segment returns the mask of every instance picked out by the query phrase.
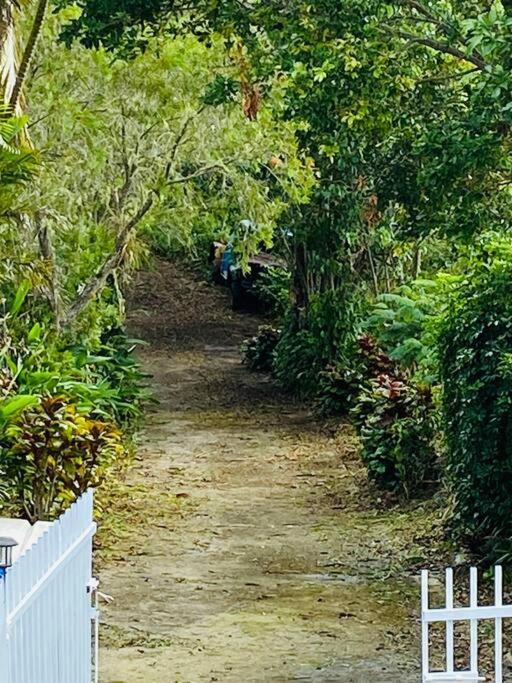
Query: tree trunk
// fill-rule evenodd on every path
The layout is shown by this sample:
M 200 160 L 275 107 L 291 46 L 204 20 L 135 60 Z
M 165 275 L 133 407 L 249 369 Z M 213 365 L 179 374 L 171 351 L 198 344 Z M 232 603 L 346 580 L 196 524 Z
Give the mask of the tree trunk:
M 306 261 L 306 251 L 304 243 L 296 243 L 294 253 L 294 263 L 292 289 L 293 314 L 294 314 L 296 328 L 301 330 L 308 304 L 307 270 Z
M 14 21 L 14 14 L 15 6 L 13 0 L 0 0 L 0 81 L 1 95 L 3 103 L 9 105 L 16 83 L 16 43 Z
M 121 264 L 124 258 L 126 249 L 130 238 L 137 225 L 151 208 L 153 203 L 153 196 L 150 196 L 133 217 L 127 222 L 118 235 L 114 251 L 105 261 L 99 270 L 97 274 L 91 277 L 84 287 L 81 293 L 68 310 L 64 318 L 62 325 L 64 329 L 72 326 L 80 315 L 102 290 L 105 286 L 108 279 L 112 274 Z
M 39 0 L 35 16 L 30 35 L 27 42 L 9 101 L 10 106 L 14 112 L 20 110 L 20 101 L 22 92 L 35 51 L 38 40 L 41 34 L 46 14 L 48 8 L 49 0 Z
M 51 235 L 47 225 L 43 225 L 40 217 L 38 215 L 37 220 L 37 235 L 42 258 L 46 261 L 49 271 L 48 275 L 49 279 L 47 287 L 48 297 L 54 316 L 55 328 L 59 333 L 62 326 L 63 312 L 59 281 L 59 276 L 56 257 L 52 242 Z

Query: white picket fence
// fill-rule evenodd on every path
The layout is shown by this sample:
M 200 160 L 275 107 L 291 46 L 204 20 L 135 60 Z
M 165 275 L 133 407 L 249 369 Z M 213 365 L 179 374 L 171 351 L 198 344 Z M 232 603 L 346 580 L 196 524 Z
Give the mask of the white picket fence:
M 502 567 L 496 565 L 494 575 L 494 605 L 478 605 L 478 574 L 476 568 L 470 568 L 470 586 L 469 605 L 465 607 L 454 607 L 453 570 L 447 568 L 445 583 L 445 608 L 429 608 L 429 571 L 423 571 L 421 580 L 422 588 L 422 661 L 423 683 L 434 681 L 441 683 L 469 681 L 473 682 L 486 680 L 479 675 L 478 621 L 483 620 L 494 620 L 494 683 L 503 683 L 503 633 L 502 629 L 503 619 L 512 617 L 512 605 L 503 605 Z M 441 672 L 430 672 L 429 625 L 435 622 L 445 623 L 446 635 L 445 649 L 446 653 L 446 670 Z M 457 671 L 455 667 L 454 643 L 454 626 L 456 622 L 469 622 L 470 641 L 469 646 L 469 670 Z
M 91 490 L 69 508 L 14 564 L 0 583 L 0 683 L 91 683 L 93 672 L 91 651 L 93 631 L 90 623 L 96 616 L 91 604 L 91 594 L 95 586 L 91 578 L 92 562 L 92 539 L 96 529 L 93 519 L 93 494 Z

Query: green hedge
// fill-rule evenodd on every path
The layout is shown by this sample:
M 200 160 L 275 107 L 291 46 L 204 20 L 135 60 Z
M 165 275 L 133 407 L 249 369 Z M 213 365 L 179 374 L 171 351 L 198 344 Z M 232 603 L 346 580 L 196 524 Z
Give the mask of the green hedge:
M 471 264 L 471 270 L 453 289 L 450 305 L 439 334 L 439 349 L 443 394 L 443 417 L 447 451 L 448 477 L 454 497 L 453 529 L 457 538 L 465 541 L 469 547 L 480 554 L 490 557 L 509 553 L 512 545 L 512 261 L 510 245 L 502 242 L 489 244 Z

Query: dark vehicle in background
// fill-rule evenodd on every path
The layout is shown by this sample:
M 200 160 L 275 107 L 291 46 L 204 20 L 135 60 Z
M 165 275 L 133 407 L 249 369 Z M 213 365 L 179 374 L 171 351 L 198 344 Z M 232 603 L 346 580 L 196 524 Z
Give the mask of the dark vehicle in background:
M 244 270 L 236 260 L 233 245 L 220 242 L 214 242 L 211 249 L 210 258 L 212 265 L 212 272 L 214 281 L 227 287 L 231 290 L 232 308 L 236 311 L 255 306 L 258 302 L 256 286 L 261 274 L 272 268 L 284 268 L 284 263 L 267 251 L 263 249 L 248 260 L 247 268 Z

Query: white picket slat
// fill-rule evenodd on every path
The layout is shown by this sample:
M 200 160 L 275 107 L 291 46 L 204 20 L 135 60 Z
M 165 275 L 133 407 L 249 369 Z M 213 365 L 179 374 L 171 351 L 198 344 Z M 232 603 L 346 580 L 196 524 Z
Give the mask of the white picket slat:
M 503 659 L 502 646 L 502 618 L 498 616 L 495 620 L 495 683 L 502 683 L 503 676 L 502 671 L 502 663 Z M 498 565 L 495 569 L 495 604 L 497 607 L 501 607 L 503 603 L 502 576 L 502 567 Z
M 446 661 L 447 673 L 454 673 L 454 622 L 451 620 L 446 620 Z M 453 609 L 453 569 L 451 568 L 446 569 L 445 590 L 445 600 L 447 609 Z
M 429 623 L 426 619 L 422 618 L 422 672 L 429 672 Z M 421 585 L 422 607 L 422 615 L 428 614 L 429 606 L 429 574 L 427 570 L 423 570 L 421 574 Z
M 471 671 L 478 671 L 478 619 L 470 619 L 470 667 Z M 478 571 L 476 567 L 471 567 L 470 572 L 470 608 L 478 608 Z

